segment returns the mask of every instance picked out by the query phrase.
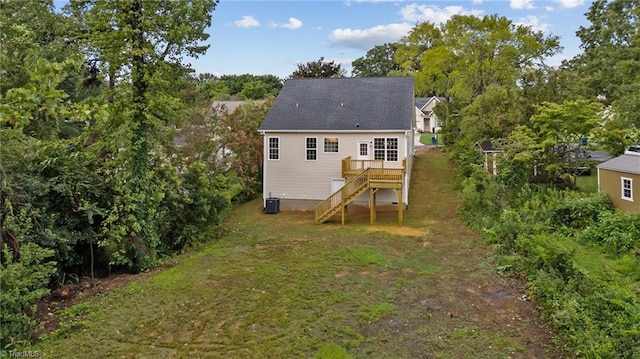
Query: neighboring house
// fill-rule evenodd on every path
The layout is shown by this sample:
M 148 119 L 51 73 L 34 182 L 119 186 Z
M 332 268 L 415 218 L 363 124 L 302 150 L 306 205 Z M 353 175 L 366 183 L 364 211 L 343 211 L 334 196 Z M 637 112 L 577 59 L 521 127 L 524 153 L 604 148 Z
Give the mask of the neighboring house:
M 211 109 L 216 111 L 228 113 L 232 113 L 239 107 L 245 103 L 247 101 L 214 101 L 213 103 L 212 101 Z
M 209 117 L 213 116 L 215 114 L 219 115 L 226 114 L 230 114 L 248 101 L 213 101 L 206 116 Z M 183 147 L 187 144 L 188 138 L 188 132 L 194 132 L 206 127 L 205 125 L 189 125 L 184 132 L 182 128 L 177 128 L 176 130 L 178 134 L 173 140 L 175 147 Z
M 316 222 L 320 223 L 341 212 L 344 220 L 346 205 L 353 202 L 371 207 L 371 222 L 375 220 L 375 203 L 394 203 L 398 205 L 399 218 L 401 222 L 403 207 L 408 206 L 408 194 L 414 145 L 415 114 L 414 109 L 414 80 L 410 77 L 291 79 L 287 80 L 260 128 L 264 138 L 264 154 L 263 194 L 265 205 L 270 197 L 277 198 L 281 209 L 316 210 Z
M 498 173 L 498 165 L 497 161 L 499 156 L 503 151 L 499 149 L 494 148 L 493 144 L 489 141 L 483 141 L 481 142 L 476 142 L 475 145 L 476 149 L 481 153 L 483 157 L 484 167 L 486 171 L 490 174 L 495 175 Z
M 447 100 L 443 97 L 437 97 L 433 96 L 429 98 L 420 97 L 415 99 L 416 104 L 415 108 L 416 116 L 416 127 L 419 132 L 426 132 L 435 133 L 441 130 L 441 125 L 433 111 L 436 105 L 441 102 Z
M 624 154 L 616 157 L 597 166 L 598 176 L 598 191 L 605 192 L 613 203 L 615 207 L 625 212 L 640 212 L 640 153 L 631 151 L 628 151 Z

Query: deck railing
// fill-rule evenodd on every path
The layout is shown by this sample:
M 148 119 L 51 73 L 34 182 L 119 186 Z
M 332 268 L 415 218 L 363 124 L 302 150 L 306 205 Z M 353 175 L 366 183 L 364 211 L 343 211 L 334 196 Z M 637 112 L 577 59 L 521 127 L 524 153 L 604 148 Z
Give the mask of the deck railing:
M 342 160 L 342 174 L 347 180 L 343 187 L 318 204 L 315 208 L 315 217 L 316 223 L 321 223 L 334 215 L 369 188 L 387 188 L 402 189 L 404 178 L 407 162 L 406 158 L 402 160 L 401 168 L 386 168 L 383 160 L 353 160 L 350 156 Z
M 350 156 L 342 160 L 342 171 L 343 177 L 350 177 L 356 175 L 369 168 L 384 168 L 384 161 L 380 160 L 354 160 Z
M 400 168 L 399 169 L 389 168 L 372 168 L 367 171 L 368 175 L 368 182 L 402 182 L 404 173 L 404 169 Z
M 315 208 L 315 218 L 317 223 L 321 223 L 321 218 L 327 216 L 328 213 L 334 214 L 337 210 L 337 209 L 342 207 L 349 203 L 357 193 L 368 186 L 368 171 L 362 171 L 359 175 L 348 180 L 343 187 L 318 204 Z

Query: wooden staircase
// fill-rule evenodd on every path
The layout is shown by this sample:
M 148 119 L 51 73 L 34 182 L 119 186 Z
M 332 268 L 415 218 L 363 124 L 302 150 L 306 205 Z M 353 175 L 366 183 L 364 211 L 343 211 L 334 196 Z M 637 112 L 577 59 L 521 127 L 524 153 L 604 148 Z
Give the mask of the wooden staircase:
M 346 206 L 362 194 L 368 190 L 375 190 L 381 188 L 389 188 L 402 191 L 402 185 L 404 177 L 404 168 L 375 168 L 371 167 L 362 169 L 357 175 L 349 179 L 342 187 L 320 203 L 315 208 L 315 220 L 317 224 L 321 224 L 339 212 L 342 212 L 342 224 L 345 224 L 345 214 Z M 375 202 L 370 205 L 376 206 Z M 402 201 L 398 201 L 400 206 Z
M 356 176 L 350 179 L 338 190 L 331 195 L 326 199 L 318 204 L 315 208 L 315 213 L 316 223 L 320 224 L 324 222 L 340 211 L 344 211 L 345 207 L 360 195 L 369 189 L 368 177 L 367 173 L 370 169 L 366 169 Z

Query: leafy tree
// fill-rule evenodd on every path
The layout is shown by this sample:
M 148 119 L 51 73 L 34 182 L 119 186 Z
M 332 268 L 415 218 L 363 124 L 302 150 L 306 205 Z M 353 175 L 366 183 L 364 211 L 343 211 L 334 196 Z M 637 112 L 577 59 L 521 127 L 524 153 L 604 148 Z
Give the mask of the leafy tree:
M 615 111 L 619 113 L 620 119 L 628 124 L 640 125 L 638 93 L 640 92 L 640 64 L 638 57 L 640 46 L 640 35 L 638 27 L 640 20 L 640 2 L 636 0 L 598 0 L 593 2 L 586 16 L 591 26 L 581 27 L 576 33 L 582 42 L 583 54 L 578 56 L 577 67 L 583 77 L 587 79 L 588 86 L 583 87 L 587 96 L 594 100 L 598 97 L 603 100 L 605 105 L 613 104 Z
M 476 97 L 473 102 L 462 110 L 462 120 L 460 126 L 465 135 L 473 140 L 483 140 L 504 138 L 513 130 L 516 125 L 523 123 L 524 117 L 522 106 L 522 99 L 519 89 L 492 85 L 491 84 L 484 93 Z
M 439 27 L 429 22 L 423 22 L 416 25 L 407 36 L 401 39 L 395 53 L 394 61 L 398 64 L 401 69 L 403 74 L 409 74 L 419 72 L 423 67 L 422 59 L 424 52 L 435 47 L 440 44 L 442 38 L 442 34 Z
M 114 206 L 106 220 L 107 236 L 101 245 L 111 249 L 114 264 L 127 264 L 136 269 L 146 269 L 158 259 L 158 252 L 161 247 L 158 228 L 162 220 L 159 209 L 164 189 L 152 168 L 150 151 L 155 149 L 160 140 L 161 123 L 170 120 L 172 97 L 162 90 L 163 79 L 175 65 L 180 65 L 184 56 L 196 57 L 206 51 L 207 47 L 199 43 L 209 37 L 204 31 L 211 24 L 211 13 L 217 4 L 216 0 L 199 0 L 180 2 L 165 0 L 152 1 L 132 0 L 117 2 L 102 0 L 88 1 L 72 1 L 67 7 L 67 11 L 77 24 L 79 41 L 108 76 L 111 91 L 119 90 L 110 94 L 112 126 L 122 129 L 120 133 L 128 142 L 124 148 L 115 150 L 117 166 L 124 169 L 113 176 L 116 196 Z
M 249 101 L 243 104 L 230 113 L 224 108 L 212 108 L 207 110 L 202 122 L 187 128 L 187 143 L 183 151 L 183 157 L 205 162 L 210 164 L 208 171 L 225 175 L 230 178 L 237 178 L 239 186 L 237 193 L 246 198 L 250 198 L 261 190 L 262 147 L 263 143 L 258 128 L 266 116 L 274 101 L 274 96 L 262 101 Z
M 442 45 L 446 51 L 436 48 L 426 52 L 423 56 L 423 69 L 432 60 L 437 63 L 443 59 L 454 64 L 450 70 L 446 68 L 435 73 L 436 77 L 445 76 L 451 80 L 447 87 L 452 95 L 468 101 L 485 92 L 489 85 L 494 85 L 514 87 L 523 70 L 534 67 L 542 62 L 545 57 L 552 56 L 559 51 L 558 37 L 545 37 L 542 32 L 535 32 L 527 27 L 513 24 L 509 19 L 493 15 L 480 18 L 473 16 L 454 16 L 444 25 Z
M 399 72 L 401 67 L 394 61 L 395 54 L 399 44 L 395 43 L 387 43 L 383 45 L 378 45 L 368 51 L 365 56 L 357 59 L 352 62 L 353 70 L 352 72 L 354 77 L 379 77 L 388 76 L 390 73 Z
M 602 106 L 598 103 L 581 100 L 565 101 L 563 104 L 545 103 L 537 107 L 538 113 L 531 117 L 532 128 L 543 150 L 542 156 L 538 160 L 544 172 L 544 181 L 550 183 L 563 181 L 569 185 L 575 185 L 574 179 L 569 175 L 574 172 L 575 168 L 583 162 L 578 144 L 581 138 L 588 136 L 598 125 L 602 115 Z
M 245 99 L 254 100 L 262 99 L 267 93 L 267 88 L 265 84 L 261 81 L 253 80 L 245 83 L 243 89 L 240 93 L 240 97 Z
M 231 96 L 230 91 L 223 81 L 219 80 L 212 79 L 205 85 L 207 98 L 210 98 L 216 100 L 230 100 Z
M 53 0 L 34 0 L 32 1 L 3 1 L 0 5 L 0 54 L 0 69 L 2 69 L 2 76 L 0 76 L 0 94 L 4 95 L 10 88 L 19 88 L 26 84 L 29 80 L 31 70 L 39 59 L 54 62 L 61 62 L 76 51 L 68 42 L 66 36 L 67 22 L 61 14 L 54 12 Z
M 305 63 L 301 63 L 297 65 L 297 69 L 290 76 L 290 78 L 323 78 L 344 77 L 344 70 L 342 69 L 340 64 L 337 64 L 333 61 L 325 62 L 324 57 L 320 57 L 319 61 L 312 61 Z
M 213 98 L 220 100 L 241 97 L 239 98 L 261 99 L 267 96 L 276 96 L 282 87 L 282 83 L 280 79 L 273 75 L 261 75 L 243 74 L 241 75 L 223 75 L 218 79 L 214 77 L 207 82 L 206 87 L 208 88 L 207 93 L 211 94 Z M 258 91 L 248 96 L 248 93 L 241 94 L 249 82 L 250 84 L 247 92 Z
M 523 125 L 518 125 L 506 136 L 503 146 L 504 152 L 499 158 L 498 166 L 500 169 L 498 175 L 502 182 L 512 189 L 520 188 L 529 183 L 537 173 L 538 160 L 542 157 L 543 149 L 538 137 L 531 128 Z

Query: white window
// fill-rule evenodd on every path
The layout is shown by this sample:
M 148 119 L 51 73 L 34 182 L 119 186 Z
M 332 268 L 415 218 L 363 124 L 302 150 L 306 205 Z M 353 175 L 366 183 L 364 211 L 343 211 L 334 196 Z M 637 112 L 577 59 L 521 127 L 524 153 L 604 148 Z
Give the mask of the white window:
M 368 149 L 369 151 L 369 147 L 368 143 L 364 142 L 360 142 L 359 144 L 358 142 L 359 150 L 359 157 L 364 158 L 368 158 L 369 154 Z
M 315 137 L 307 137 L 306 140 L 306 160 L 308 160 L 312 161 L 317 160 L 317 138 Z
M 621 198 L 625 200 L 632 201 L 633 201 L 633 186 L 632 188 L 633 179 L 631 178 L 621 177 Z
M 328 137 L 324 138 L 324 152 L 327 153 L 338 153 L 339 151 L 339 142 L 337 137 Z
M 279 160 L 279 138 L 277 137 L 269 137 L 268 140 L 268 159 L 271 160 Z
M 398 155 L 399 144 L 398 138 L 374 138 L 374 160 L 394 161 L 398 161 L 399 156 Z

